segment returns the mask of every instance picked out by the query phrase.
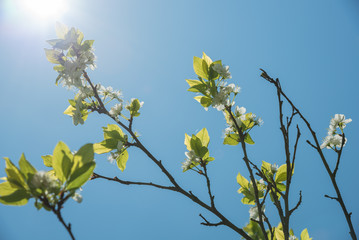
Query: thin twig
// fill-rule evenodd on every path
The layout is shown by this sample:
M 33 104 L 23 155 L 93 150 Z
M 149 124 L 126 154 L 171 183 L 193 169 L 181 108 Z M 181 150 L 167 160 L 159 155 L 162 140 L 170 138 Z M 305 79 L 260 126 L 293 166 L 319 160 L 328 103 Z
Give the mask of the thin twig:
M 348 211 L 346 207 L 339 188 L 336 181 L 335 177 L 331 170 L 327 161 L 320 147 L 319 141 L 318 140 L 316 136 L 316 133 L 312 128 L 309 122 L 295 106 L 293 103 L 286 95 L 282 90 L 278 78 L 275 82 L 263 69 L 259 69 L 262 71 L 261 77 L 263 78 L 270 83 L 273 84 L 280 93 L 286 100 L 291 106 L 299 115 L 306 125 L 309 131 L 310 131 L 315 143 L 315 145 L 312 144 L 308 141 L 307 141 L 312 147 L 316 149 L 329 176 L 331 180 L 333 186 L 337 195 L 337 197 L 332 199 L 336 199 L 339 203 L 345 216 L 350 232 L 351 237 L 353 240 L 357 240 L 357 237 L 351 220 L 351 216 Z
M 236 232 L 247 240 L 253 240 L 244 230 L 240 228 L 235 225 L 220 213 L 214 206 L 210 206 L 203 202 L 190 191 L 185 191 L 177 182 L 174 178 L 163 165 L 161 161 L 154 157 L 141 142 L 137 137 L 135 133 L 134 133 L 130 127 L 128 127 L 116 118 L 110 115 L 97 93 L 97 89 L 93 85 L 89 77 L 84 70 L 84 76 L 89 83 L 92 88 L 94 92 L 95 97 L 99 103 L 100 107 L 95 110 L 100 114 L 105 114 L 111 118 L 131 135 L 137 147 L 143 151 L 161 170 L 166 176 L 173 185 L 173 187 L 162 186 L 159 188 L 175 191 L 185 196 L 197 204 L 211 212 L 219 218 L 223 224 L 227 226 Z M 110 181 L 115 181 L 121 183 L 120 180 L 113 179 Z M 154 184 L 141 184 L 144 185 L 149 185 L 154 186 Z M 159 187 L 160 185 L 155 184 Z M 106 180 L 110 180 L 110 178 Z
M 259 195 L 259 193 L 257 185 L 254 176 L 252 168 L 250 166 L 249 159 L 247 153 L 246 146 L 244 140 L 244 135 L 241 129 L 238 125 L 236 120 L 234 117 L 230 106 L 229 105 L 226 109 L 229 114 L 232 121 L 234 123 L 239 136 L 242 149 L 244 157 L 243 158 L 244 161 L 248 171 L 250 175 L 250 179 L 251 179 L 253 185 L 255 198 L 255 202 L 258 208 L 259 221 L 259 225 L 265 237 L 265 240 L 269 240 L 268 239 L 263 221 L 263 212 L 260 206 Z
M 344 144 L 345 144 L 345 135 L 343 132 L 342 137 L 342 141 L 340 149 L 338 152 L 338 155 L 336 164 L 335 168 L 333 172 L 334 177 L 335 179 L 339 166 L 341 157 Z
M 207 185 L 208 192 L 211 204 L 211 207 L 214 208 L 215 208 L 214 197 L 212 194 L 211 189 L 210 178 L 209 180 L 207 169 L 206 163 L 203 163 L 204 174 L 203 175 L 205 176 Z
M 209 222 L 206 218 L 201 215 L 203 214 L 199 214 L 199 216 L 206 222 L 202 222 L 201 224 L 207 226 L 215 226 L 224 225 L 224 223 L 222 221 L 217 223 L 213 223 Z
M 301 190 L 299 194 L 300 196 L 300 197 L 295 207 L 289 211 L 290 216 L 298 207 L 299 207 L 302 202 L 302 192 Z
M 99 174 L 95 173 L 94 172 L 90 180 L 93 180 L 99 178 L 106 179 L 106 180 L 118 182 L 125 185 L 143 185 L 152 186 L 157 188 L 170 190 L 175 191 L 176 191 L 176 188 L 172 186 L 164 186 L 157 184 L 155 184 L 151 182 L 141 182 L 125 181 L 120 179 L 116 177 L 111 178 L 109 177 L 103 176 Z

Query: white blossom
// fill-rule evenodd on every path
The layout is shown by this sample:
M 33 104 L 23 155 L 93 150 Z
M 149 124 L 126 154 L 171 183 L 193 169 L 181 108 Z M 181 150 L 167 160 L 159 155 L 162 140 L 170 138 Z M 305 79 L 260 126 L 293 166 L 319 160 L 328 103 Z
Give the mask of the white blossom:
M 75 193 L 72 197 L 73 200 L 79 203 L 81 203 L 83 199 L 82 195 L 78 194 L 79 193 Z
M 328 135 L 324 138 L 322 143 L 320 147 L 321 149 L 325 148 L 329 149 L 339 147 L 343 146 L 342 145 L 342 141 L 343 139 L 342 134 L 338 134 L 337 132 L 337 128 L 339 128 L 342 132 L 344 128 L 345 128 L 347 123 L 351 123 L 352 119 L 345 119 L 345 116 L 342 114 L 335 114 L 334 118 L 331 119 L 328 131 Z M 344 147 L 347 141 L 347 138 L 345 138 L 344 141 L 343 145 Z
M 94 96 L 94 93 L 91 87 L 89 86 L 83 86 L 79 88 L 79 90 L 78 95 L 79 93 L 79 98 L 81 98 L 81 100 L 86 99 L 86 98 Z
M 259 126 L 262 126 L 263 124 L 263 120 L 261 118 L 257 118 L 259 119 L 255 120 L 255 124 Z
M 293 235 L 289 237 L 289 240 L 297 240 L 297 237 Z
M 118 157 L 119 155 L 119 153 L 117 152 L 110 152 L 110 155 L 108 156 L 108 160 L 110 163 L 114 163 Z
M 235 110 L 235 114 L 236 116 L 240 116 L 244 114 L 245 114 L 246 110 L 246 108 L 244 107 L 240 107 L 236 106 Z
M 342 131 L 346 126 L 346 124 L 351 122 L 353 120 L 349 118 L 350 119 L 345 119 L 345 115 L 341 114 L 335 114 L 334 118 L 331 119 L 330 124 L 330 128 L 335 129 L 339 127 Z
M 35 188 L 39 188 L 45 190 L 51 191 L 53 189 L 57 188 L 59 185 L 58 181 L 47 172 L 43 171 L 37 171 L 32 178 L 31 183 Z
M 228 94 L 224 91 L 223 92 L 223 88 L 221 88 L 220 92 L 216 93 L 212 101 L 212 106 L 215 108 L 219 111 L 223 111 L 227 105 L 228 106 L 230 103 L 230 102 L 228 98 Z
M 190 169 L 191 164 L 199 163 L 201 159 L 197 156 L 193 150 L 188 151 L 190 152 L 185 152 L 186 157 L 187 157 L 186 161 L 182 163 L 182 168 L 184 171 Z
M 115 104 L 111 109 L 109 112 L 110 115 L 114 117 L 117 117 L 121 112 L 123 108 L 123 107 L 122 103 L 118 103 L 120 104 Z
M 229 79 L 233 78 L 231 77 L 231 73 L 229 71 L 229 66 L 224 66 L 221 64 L 214 64 L 212 68 L 222 77 L 225 79 Z
M 329 135 L 324 138 L 323 142 L 320 147 L 321 147 L 321 149 L 325 148 L 330 149 L 334 147 L 341 147 L 342 143 L 342 136 L 338 134 L 334 135 Z M 345 137 L 343 147 L 344 147 L 347 141 L 347 137 L 346 139 Z
M 185 153 L 186 157 L 187 155 L 188 160 L 192 161 L 193 162 L 200 162 L 200 159 L 193 150 L 189 150 L 191 151 Z
M 101 85 L 100 87 L 99 85 L 99 88 L 98 93 L 103 96 L 106 97 L 108 96 L 109 97 L 113 99 L 114 98 L 115 98 L 121 102 L 124 101 L 120 98 L 122 98 L 122 94 L 121 91 L 117 90 L 113 90 L 113 88 L 111 86 L 107 87 L 105 87 Z
M 253 220 L 259 221 L 259 213 L 258 209 L 259 210 L 257 206 L 253 207 L 251 207 L 249 211 L 250 217 L 250 219 L 255 219 Z M 262 213 L 266 212 L 265 211 L 265 205 L 262 205 Z
M 189 170 L 192 163 L 192 161 L 188 159 L 186 159 L 186 161 L 182 163 L 182 166 L 181 166 L 183 170 L 184 171 L 188 170 L 188 168 Z
M 274 174 L 275 173 L 277 172 L 279 167 L 278 166 L 277 164 L 272 164 L 271 166 L 271 170 Z
M 240 87 L 235 85 L 235 84 L 232 83 L 227 86 L 227 91 L 232 92 L 236 94 L 238 94 L 240 91 Z

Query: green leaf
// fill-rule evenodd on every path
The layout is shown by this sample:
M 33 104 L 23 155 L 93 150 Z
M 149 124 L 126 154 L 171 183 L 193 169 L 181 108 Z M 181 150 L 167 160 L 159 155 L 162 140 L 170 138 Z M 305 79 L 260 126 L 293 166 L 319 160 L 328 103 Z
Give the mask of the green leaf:
M 80 167 L 89 162 L 95 161 L 94 160 L 94 149 L 93 144 L 86 144 L 79 149 L 74 156 L 73 160 L 74 164 Z
M 125 150 L 121 152 L 117 158 L 116 161 L 118 168 L 123 172 L 125 170 L 127 161 L 129 157 L 128 151 L 126 150 Z
M 85 40 L 81 46 L 81 50 L 84 51 L 89 51 L 87 50 L 91 49 L 92 46 L 94 42 L 94 40 Z
M 200 130 L 196 135 L 201 141 L 203 146 L 208 147 L 210 140 L 210 138 L 208 132 L 206 128 L 204 128 Z
M 25 190 L 16 190 L 16 191 L 9 195 L 0 197 L 0 203 L 7 205 L 13 205 L 18 206 L 25 205 L 30 197 L 29 193 Z
M 300 239 L 301 240 L 310 240 L 313 239 L 309 237 L 309 234 L 307 229 L 305 229 L 301 232 Z
M 13 188 L 11 184 L 7 181 L 6 182 L 0 183 L 0 196 L 7 196 L 12 194 L 19 189 L 16 188 Z
M 37 171 L 26 159 L 24 154 L 22 154 L 20 158 L 19 163 L 20 170 L 27 180 L 29 180 L 30 176 L 34 175 Z
M 86 163 L 81 167 L 77 168 L 76 168 L 70 177 L 66 189 L 69 190 L 77 189 L 79 188 L 89 180 L 91 176 L 96 165 L 94 161 Z
M 275 182 L 282 182 L 287 180 L 287 166 L 288 165 L 284 164 L 279 167 L 275 177 Z M 294 173 L 294 169 L 293 167 L 292 173 Z
M 45 41 L 50 44 L 52 47 L 56 48 L 56 45 L 63 42 L 65 40 L 61 39 L 54 39 L 50 40 Z
M 39 202 L 36 200 L 34 204 L 34 206 L 38 209 L 36 210 L 40 210 L 43 206 L 44 205 L 40 202 Z
M 188 90 L 188 91 L 193 92 L 200 92 L 204 95 L 209 95 L 206 92 L 208 88 L 208 87 L 203 81 L 187 79 L 186 80 L 190 87 Z
M 207 147 L 203 146 L 199 149 L 199 154 L 198 156 L 202 159 L 207 159 L 205 158 L 209 157 L 209 151 Z
M 60 65 L 55 65 L 53 68 L 54 70 L 59 72 L 64 70 L 66 68 L 64 66 Z
M 191 137 L 185 133 L 185 139 L 184 143 L 186 146 L 188 151 L 191 151 L 192 150 L 190 142 L 191 142 Z
M 94 152 L 98 154 L 108 153 L 109 152 L 115 149 L 117 149 L 118 140 L 114 139 L 107 139 L 99 143 L 95 143 L 93 146 L 94 148 Z
M 23 189 L 28 188 L 28 187 L 25 181 L 24 177 L 18 168 L 12 163 L 10 159 L 5 157 L 6 165 L 5 171 L 7 174 L 7 179 L 13 188 Z
M 44 49 L 45 51 L 46 56 L 48 61 L 52 63 L 59 64 L 60 64 L 60 59 L 64 56 L 63 53 L 57 50 L 49 49 Z
M 197 86 L 198 85 L 202 85 L 203 83 L 202 82 L 198 80 L 186 79 L 186 81 L 189 85 L 191 87 Z
M 215 158 L 213 157 L 206 157 L 208 158 L 204 158 L 203 161 L 208 162 L 215 160 Z
M 212 59 L 203 52 L 202 58 L 207 64 L 209 67 L 211 65 L 213 61 L 212 60 Z
M 111 138 L 119 140 L 124 141 L 124 134 L 120 127 L 118 125 L 114 124 L 108 124 L 107 127 L 103 127 L 104 135 L 104 139 L 111 139 Z
M 65 37 L 68 32 L 68 27 L 64 24 L 57 22 L 56 21 L 55 30 L 56 28 L 56 33 L 57 37 L 61 39 L 65 39 Z
M 249 188 L 249 181 L 245 178 L 239 173 L 238 173 L 237 177 L 237 181 L 240 186 L 247 189 Z
M 52 164 L 57 178 L 63 183 L 66 181 L 70 174 L 73 162 L 72 163 L 73 156 L 70 150 L 67 145 L 63 142 L 60 141 L 56 146 L 53 152 L 53 160 Z
M 236 134 L 228 134 L 230 135 L 226 135 L 224 139 L 223 144 L 228 145 L 238 145 L 239 141 L 239 136 Z
M 78 37 L 77 40 L 77 44 L 81 45 L 82 41 L 84 37 L 84 35 L 81 31 L 77 30 Z
M 203 107 L 209 107 L 212 103 L 212 98 L 205 96 L 197 96 L 193 98 L 198 101 Z
M 265 172 L 270 172 L 271 170 L 271 164 L 267 162 L 263 161 L 262 162 L 261 170 Z
M 209 70 L 209 78 L 210 80 L 214 80 L 218 79 L 220 75 L 213 69 L 213 67 L 215 64 L 219 64 L 222 65 L 222 64 L 221 60 L 217 60 L 219 61 L 216 61 L 210 64 L 209 67 L 210 65 Z
M 274 228 L 275 230 L 275 236 L 276 240 L 284 240 L 284 236 L 282 224 L 283 223 L 279 222 L 278 226 Z
M 244 142 L 245 142 L 252 145 L 253 143 L 254 145 L 254 142 L 249 134 L 250 133 L 246 133 L 244 137 Z
M 250 205 L 255 205 L 255 195 L 247 189 L 242 188 L 238 190 L 238 192 L 243 194 L 244 196 L 241 201 L 243 204 Z
M 194 135 L 193 134 L 190 142 L 190 145 L 192 149 L 196 154 L 198 156 L 200 156 L 203 151 L 202 148 L 203 147 L 202 143 L 200 139 Z
M 242 229 L 254 240 L 261 240 L 265 239 L 265 238 L 259 225 L 259 224 L 251 220 L 250 220 L 249 224 Z
M 280 191 L 282 192 L 286 190 L 286 185 L 282 183 L 276 183 L 276 186 L 279 190 Z
M 207 79 L 209 78 L 208 73 L 208 66 L 205 60 L 202 59 L 195 56 L 193 60 L 193 67 L 195 72 L 198 76 L 202 78 Z
M 48 167 L 52 167 L 52 163 L 53 159 L 52 155 L 45 155 L 40 157 L 43 159 L 44 165 Z

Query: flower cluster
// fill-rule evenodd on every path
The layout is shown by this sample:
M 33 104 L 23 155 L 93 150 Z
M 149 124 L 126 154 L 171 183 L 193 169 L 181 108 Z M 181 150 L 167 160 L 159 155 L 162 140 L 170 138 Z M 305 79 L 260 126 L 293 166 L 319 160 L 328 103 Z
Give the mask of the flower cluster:
M 353 120 L 351 119 L 345 119 L 345 116 L 342 114 L 335 114 L 334 118 L 331 119 L 328 131 L 328 135 L 324 138 L 323 142 L 320 147 L 321 147 L 321 149 L 325 148 L 330 149 L 335 149 L 338 147 L 345 146 L 347 139 L 343 137 L 343 130 L 346 126 L 346 124 L 351 122 Z M 338 130 L 339 128 L 340 132 L 338 134 Z M 344 142 L 343 144 L 343 140 L 344 138 Z
M 228 126 L 225 130 L 224 132 L 226 136 L 231 135 L 229 134 L 233 133 L 237 132 L 236 125 L 237 124 L 241 129 L 244 132 L 251 129 L 255 126 L 260 126 L 263 124 L 263 120 L 252 113 L 246 113 L 246 108 L 236 106 L 235 110 L 234 111 L 234 116 L 236 123 L 234 123 L 228 112 L 224 112 L 224 114 L 226 118 Z
M 57 39 L 47 41 L 52 47 L 52 49 L 45 49 L 47 59 L 52 63 L 57 64 L 54 69 L 59 74 L 56 80 L 56 84 L 61 83 L 65 87 L 77 91 L 73 100 L 69 100 L 70 106 L 66 109 L 65 114 L 70 115 L 73 119 L 74 125 L 83 124 L 89 113 L 98 109 L 101 101 L 106 105 L 113 100 L 120 102 L 116 104 L 109 110 L 109 115 L 119 121 L 118 117 L 121 116 L 128 120 L 121 112 L 125 107 L 130 113 L 131 117 L 136 117 L 140 115 L 139 110 L 142 106 L 144 102 L 139 102 L 138 99 L 133 99 L 125 106 L 122 104 L 123 98 L 121 91 L 115 90 L 111 87 L 106 87 L 99 84 L 93 85 L 87 76 L 86 69 L 91 67 L 92 71 L 96 67 L 94 50 L 92 46 L 94 41 L 88 40 L 83 41 L 84 36 L 82 32 L 74 28 L 69 29 L 65 24 L 56 23 L 56 29 Z
M 232 78 L 231 73 L 229 71 L 229 66 L 222 65 L 222 63 L 220 60 L 213 62 L 204 52 L 202 58 L 194 57 L 194 61 L 193 66 L 199 80 L 186 80 L 190 87 L 188 91 L 200 93 L 203 95 L 194 97 L 207 111 L 209 106 L 211 106 L 219 111 L 224 111 L 226 107 L 233 106 L 235 102 L 234 101 L 234 97 L 240 92 L 240 88 L 233 83 L 229 84 L 224 80 Z
M 219 85 L 218 90 L 219 91 L 215 93 L 212 102 L 212 107 L 215 108 L 219 111 L 223 111 L 224 110 L 226 106 L 231 106 L 236 102 L 232 101 L 231 103 L 230 99 L 230 95 L 231 93 L 238 94 L 240 90 L 240 87 L 232 83 L 232 84 L 227 85 L 227 82 L 221 82 Z
M 190 151 L 185 153 L 185 154 L 187 158 L 182 164 L 182 168 L 185 172 L 186 171 L 192 167 L 193 165 L 197 165 L 201 162 L 201 158 L 197 156 L 195 152 L 192 150 Z
M 58 180 L 52 175 L 48 172 L 42 171 L 37 171 L 32 178 L 31 183 L 34 188 L 37 188 L 42 190 L 45 194 L 50 193 L 58 192 L 60 188 L 60 184 Z
M 211 67 L 223 78 L 226 79 L 231 79 L 232 77 L 230 72 L 229 71 L 229 66 L 224 66 L 221 64 L 215 64 Z

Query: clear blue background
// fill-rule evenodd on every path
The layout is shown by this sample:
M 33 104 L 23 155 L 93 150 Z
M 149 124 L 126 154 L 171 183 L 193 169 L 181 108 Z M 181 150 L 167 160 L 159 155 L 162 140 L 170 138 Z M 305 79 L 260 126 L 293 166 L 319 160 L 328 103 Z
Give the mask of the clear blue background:
M 60 21 L 83 31 L 86 39 L 94 39 L 98 69 L 88 72 L 94 82 L 122 90 L 126 99 L 136 97 L 145 102 L 141 116 L 134 122 L 134 127 L 141 135 L 141 140 L 155 156 L 159 158 L 185 189 L 191 190 L 203 199 L 207 197 L 204 179 L 191 172 L 181 173 L 181 163 L 185 159 L 184 133 L 192 134 L 206 126 L 211 136 L 210 153 L 217 159 L 208 166 L 218 209 L 238 226 L 246 226 L 249 216 L 249 207 L 241 204 L 236 175 L 240 172 L 247 176 L 240 148 L 222 145 L 222 132 L 225 127 L 224 115 L 213 108 L 206 112 L 193 98 L 194 94 L 186 91 L 188 87 L 184 79 L 195 78 L 192 66 L 192 56 L 202 56 L 202 50 L 215 60 L 220 59 L 230 67 L 234 82 L 243 88 L 236 103 L 263 118 L 265 125 L 254 130 L 252 136 L 257 144 L 248 147 L 251 160 L 259 165 L 262 160 L 284 164 L 283 143 L 279 129 L 277 100 L 274 88 L 260 78 L 259 68 L 264 68 L 271 76 L 280 78 L 283 88 L 311 123 L 320 140 L 325 137 L 330 118 L 339 112 L 354 120 L 346 128 L 347 143 L 337 178 L 348 209 L 353 212 L 352 221 L 359 235 L 358 175 L 359 113 L 358 108 L 359 6 L 355 0 L 251 1 L 111 1 L 77 0 L 71 2 L 69 11 Z M 86 143 L 100 142 L 102 138 L 102 126 L 113 122 L 103 116 L 92 114 L 83 126 L 73 126 L 71 118 L 61 114 L 68 105 L 67 99 L 73 97 L 73 93 L 55 85 L 56 76 L 42 49 L 48 46 L 44 40 L 55 38 L 54 21 L 39 22 L 13 8 L 9 10 L 9 0 L 2 0 L 0 14 L 0 105 L 1 109 L 0 128 L 0 157 L 10 157 L 16 164 L 23 151 L 37 169 L 44 169 L 40 155 L 50 154 L 58 141 L 63 140 L 74 150 Z M 149 187 L 127 186 L 102 180 L 93 180 L 84 186 L 82 194 L 84 198 L 82 205 L 70 200 L 63 210 L 64 219 L 72 223 L 75 236 L 80 239 L 240 239 L 233 231 L 225 227 L 207 227 L 200 225 L 199 212 L 215 223 L 217 218 L 179 194 Z M 300 120 L 302 134 L 292 188 L 291 203 L 293 207 L 298 199 L 299 190 L 303 190 L 303 202 L 290 221 L 297 237 L 307 227 L 312 238 L 322 240 L 350 239 L 345 219 L 337 202 L 324 198 L 324 194 L 334 195 L 333 188 L 316 152 L 304 142 L 311 138 Z M 0 206 L 0 239 L 69 239 L 68 234 L 52 213 L 36 210 L 31 199 L 28 205 L 20 207 Z M 96 156 L 96 172 L 111 177 L 117 176 L 124 180 L 151 181 L 165 185 L 169 182 L 144 154 L 135 149 L 130 149 L 130 158 L 124 173 L 107 161 L 106 156 Z M 269 201 L 266 208 L 274 226 L 279 222 Z M 335 164 L 335 154 L 327 150 L 326 155 L 331 164 Z M 4 177 L 4 161 L 0 161 L 0 175 Z

